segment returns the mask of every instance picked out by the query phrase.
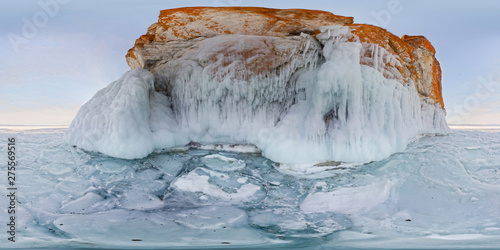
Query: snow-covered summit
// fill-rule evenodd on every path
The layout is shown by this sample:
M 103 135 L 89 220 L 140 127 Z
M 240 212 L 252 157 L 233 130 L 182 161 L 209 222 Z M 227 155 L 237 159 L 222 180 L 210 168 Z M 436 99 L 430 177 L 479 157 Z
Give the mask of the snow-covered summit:
M 254 144 L 271 160 L 286 163 L 306 163 L 326 161 L 368 162 L 382 159 L 405 148 L 409 141 L 421 134 L 448 134 L 441 92 L 441 71 L 432 46 L 423 36 L 396 37 L 380 27 L 352 23 L 352 18 L 337 16 L 327 12 L 307 10 L 282 10 L 248 7 L 214 8 L 201 7 L 166 10 L 161 12 L 158 23 L 152 25 L 127 54 L 127 62 L 134 69 L 96 94 L 79 112 L 66 135 L 68 142 L 88 150 L 101 152 L 118 158 L 138 158 L 146 156 L 154 150 L 184 145 L 190 142 L 240 144 Z

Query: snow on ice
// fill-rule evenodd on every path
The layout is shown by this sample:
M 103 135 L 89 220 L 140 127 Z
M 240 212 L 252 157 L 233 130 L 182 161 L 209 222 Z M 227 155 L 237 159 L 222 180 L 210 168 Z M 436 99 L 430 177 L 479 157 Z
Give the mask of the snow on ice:
M 18 148 L 19 204 L 16 212 L 20 233 L 16 247 L 66 247 L 85 248 L 90 245 L 108 248 L 143 248 L 220 247 L 227 244 L 234 248 L 263 247 L 289 248 L 299 246 L 304 249 L 361 248 L 414 248 L 445 249 L 467 247 L 474 248 L 496 248 L 500 243 L 500 145 L 500 133 L 455 130 L 450 135 L 421 137 L 408 145 L 407 149 L 382 160 L 364 164 L 329 163 L 315 166 L 279 164 L 259 155 L 199 149 L 187 149 L 170 152 L 157 152 L 141 159 L 131 160 L 119 159 L 75 148 L 63 142 L 64 129 L 51 130 L 17 131 L 0 130 L 2 138 L 15 136 Z M 0 193 L 7 196 L 5 183 L 0 183 Z M 6 225 L 8 217 L 0 216 L 0 223 Z M 6 203 L 1 202 L 0 211 L 6 211 Z M 64 170 L 56 171 L 50 166 L 56 166 Z M 6 144 L 2 144 L 0 150 L 6 150 Z

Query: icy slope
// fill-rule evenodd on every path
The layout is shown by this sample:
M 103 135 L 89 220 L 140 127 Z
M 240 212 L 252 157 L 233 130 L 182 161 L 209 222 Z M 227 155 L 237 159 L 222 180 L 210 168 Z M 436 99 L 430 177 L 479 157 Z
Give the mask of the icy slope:
M 151 89 L 155 77 L 143 68 L 129 71 L 119 80 L 96 94 L 80 111 L 67 133 L 69 143 L 91 151 L 98 151 L 116 157 L 130 159 L 145 157 L 155 149 L 161 149 L 184 145 L 191 141 L 202 143 L 254 144 L 271 160 L 284 163 L 306 163 L 327 161 L 368 162 L 385 158 L 391 154 L 405 149 L 408 142 L 421 134 L 446 134 L 448 130 L 445 120 L 445 114 L 439 104 L 420 98 L 412 81 L 404 85 L 396 80 L 385 78 L 381 71 L 360 63 L 362 52 L 368 45 L 352 39 L 351 28 L 337 25 L 322 28 L 316 39 L 304 34 L 285 43 L 276 38 L 253 36 L 231 35 L 209 38 L 202 41 L 181 58 L 171 60 L 166 64 L 155 68 L 156 75 L 168 80 L 168 96 Z M 263 55 L 269 54 L 266 45 L 279 43 L 284 46 L 297 46 L 278 73 L 262 74 L 244 71 L 244 65 L 253 60 L 259 60 L 260 53 L 245 57 L 240 54 L 243 46 L 250 46 L 254 52 L 258 47 Z M 381 62 L 394 63 L 393 55 L 379 47 L 377 56 Z M 201 65 L 195 62 L 206 62 L 212 60 L 211 64 Z M 225 61 L 231 55 L 231 61 Z

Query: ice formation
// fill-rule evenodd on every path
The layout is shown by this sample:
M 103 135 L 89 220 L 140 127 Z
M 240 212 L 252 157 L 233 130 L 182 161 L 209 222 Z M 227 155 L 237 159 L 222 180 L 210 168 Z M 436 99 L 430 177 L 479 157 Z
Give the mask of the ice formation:
M 273 162 L 259 155 L 198 149 L 177 152 L 155 153 L 141 159 L 125 160 L 85 151 L 66 144 L 62 139 L 65 129 L 47 129 L 17 132 L 0 129 L 0 136 L 4 138 L 15 137 L 19 151 L 17 157 L 19 164 L 15 174 L 19 177 L 16 212 L 19 239 L 12 246 L 29 249 L 35 248 L 54 249 L 60 248 L 137 249 L 222 248 L 241 249 L 374 249 L 497 249 L 500 242 L 500 130 L 497 128 L 488 132 L 454 130 L 449 136 L 427 136 L 410 143 L 406 150 L 380 161 L 349 167 L 345 165 L 296 168 Z M 7 202 L 0 202 L 0 224 L 7 225 L 9 221 Z M 0 195 L 5 198 L 9 193 L 7 182 L 0 182 Z M 7 152 L 7 143 L 1 143 L 0 151 Z M 1 247 L 9 247 L 8 242 Z
M 89 150 L 101 152 L 112 156 L 126 158 L 140 158 L 146 156 L 155 149 L 149 123 L 150 111 L 150 105 L 149 96 L 151 87 L 154 81 L 154 76 L 149 72 L 145 70 L 132 70 L 124 75 L 118 80 L 96 93 L 92 99 L 81 108 L 77 116 L 72 123 L 69 133 L 69 142 Z
M 313 163 L 329 161 L 366 162 L 381 160 L 396 152 L 404 150 L 410 141 L 422 134 L 446 134 L 449 130 L 445 121 L 445 113 L 436 80 L 436 64 L 426 70 L 416 58 L 426 56 L 435 61 L 432 53 L 418 43 L 410 57 L 416 66 L 408 67 L 407 60 L 375 42 L 369 43 L 359 33 L 361 28 L 336 24 L 321 27 L 314 36 L 301 32 L 293 36 L 279 37 L 258 35 L 228 34 L 169 41 L 145 47 L 143 54 L 129 54 L 129 63 L 138 68 L 128 72 L 120 79 L 97 93 L 79 112 L 66 134 L 69 143 L 90 151 L 96 151 L 120 158 L 132 159 L 145 157 L 156 149 L 166 149 L 192 142 L 204 144 L 253 144 L 259 148 L 264 156 L 274 161 L 289 164 Z M 415 67 L 422 67 L 421 75 L 410 75 Z M 161 58 L 151 52 L 157 50 L 167 54 Z M 160 46 L 170 46 L 171 51 Z

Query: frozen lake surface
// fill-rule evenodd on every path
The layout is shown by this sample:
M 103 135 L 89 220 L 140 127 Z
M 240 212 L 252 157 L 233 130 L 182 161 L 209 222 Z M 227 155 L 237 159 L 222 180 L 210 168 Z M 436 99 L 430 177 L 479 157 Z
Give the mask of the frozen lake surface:
M 344 164 L 330 163 L 323 166 L 289 165 L 277 164 L 255 153 L 251 154 L 197 149 L 186 149 L 173 152 L 157 152 L 139 160 L 123 160 L 80 150 L 62 142 L 65 129 L 15 130 L 0 129 L 2 141 L 0 148 L 6 162 L 7 137 L 15 137 L 17 142 L 17 234 L 15 243 L 7 241 L 7 170 L 2 168 L 0 187 L 0 223 L 3 227 L 0 248 L 26 247 L 65 248 L 287 248 L 295 247 L 317 249 L 348 248 L 497 248 L 500 244 L 500 132 L 488 132 L 455 130 L 448 136 L 423 137 L 410 144 L 404 152 L 394 154 L 385 160 L 363 164 Z

